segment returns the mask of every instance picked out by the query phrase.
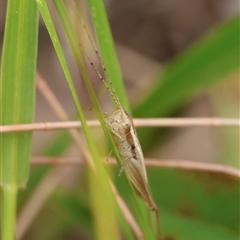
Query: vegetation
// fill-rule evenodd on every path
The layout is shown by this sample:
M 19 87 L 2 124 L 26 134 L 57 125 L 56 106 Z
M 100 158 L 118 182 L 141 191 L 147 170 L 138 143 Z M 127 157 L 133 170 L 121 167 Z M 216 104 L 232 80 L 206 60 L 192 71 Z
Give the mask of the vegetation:
M 31 166 L 31 176 L 29 177 L 32 137 L 32 131 L 0 133 L 1 226 L 1 240 L 13 240 L 17 233 L 17 239 L 51 240 L 49 239 L 121 239 L 123 235 L 125 239 L 156 239 L 150 223 L 145 204 L 137 197 L 126 176 L 117 177 L 119 168 L 102 165 L 102 149 L 107 151 L 108 145 L 102 140 L 98 144 L 87 124 L 85 106 L 79 99 L 64 52 L 47 6 L 44 0 L 22 0 L 8 0 L 1 64 L 0 95 L 0 126 L 7 125 L 33 123 L 35 108 L 35 80 L 38 40 L 38 14 L 40 13 L 51 39 L 75 104 L 78 118 L 82 125 L 81 135 L 77 130 L 64 131 L 56 135 L 46 150 L 41 152 L 43 156 L 64 158 L 65 152 L 74 140 L 88 166 L 62 166 L 55 160 L 56 166 Z M 160 210 L 161 228 L 164 239 L 199 239 L 237 240 L 239 235 L 239 172 L 236 168 L 238 164 L 238 145 L 235 130 L 219 130 L 219 136 L 225 140 L 230 139 L 223 147 L 223 153 L 217 162 L 227 165 L 225 170 L 213 168 L 211 164 L 205 169 L 189 171 L 187 167 L 148 167 L 147 171 L 152 195 Z M 121 102 L 124 107 L 137 118 L 157 118 L 174 116 L 192 99 L 204 92 L 214 92 L 219 86 L 230 83 L 229 76 L 239 74 L 239 16 L 223 24 L 205 36 L 170 62 L 156 78 L 154 84 L 137 106 L 131 109 L 127 97 L 119 68 L 112 38 L 102 0 L 88 0 L 102 58 Z M 82 44 L 76 33 L 71 18 L 62 1 L 55 0 L 55 5 L 74 57 L 82 76 L 93 106 L 102 125 L 103 130 L 119 165 L 121 162 L 108 130 L 105 125 L 100 103 L 94 92 L 84 60 L 85 54 L 79 43 Z M 148 152 L 166 139 L 166 134 L 160 129 L 147 128 L 137 130 L 144 152 Z M 59 120 L 63 121 L 71 118 L 64 113 Z M 126 214 L 132 214 L 132 219 L 126 219 Z M 49 90 L 45 85 L 45 93 Z M 56 111 L 58 102 L 54 104 Z M 127 209 L 121 203 L 126 203 Z

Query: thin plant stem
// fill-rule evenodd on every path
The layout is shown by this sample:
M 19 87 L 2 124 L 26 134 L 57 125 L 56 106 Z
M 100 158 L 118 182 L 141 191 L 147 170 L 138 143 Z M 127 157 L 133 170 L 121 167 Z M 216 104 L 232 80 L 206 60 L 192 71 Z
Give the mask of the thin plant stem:
M 149 158 L 145 158 L 145 165 L 150 168 L 152 167 L 162 169 L 164 168 L 169 169 L 180 169 L 192 171 L 204 171 L 222 173 L 228 175 L 230 175 L 240 180 L 240 170 L 233 167 L 219 164 L 211 163 L 198 162 L 194 161 L 178 159 L 161 159 Z M 34 156 L 31 160 L 31 164 L 36 165 L 80 165 L 84 163 L 84 159 L 79 157 L 46 157 Z M 110 158 L 106 164 L 114 165 L 115 166 L 116 165 L 116 161 L 112 158 Z
M 141 127 L 199 127 L 240 127 L 240 119 L 230 118 L 160 118 L 162 119 L 154 118 L 146 118 L 142 119 L 133 119 L 134 125 L 136 128 Z M 81 128 L 82 126 L 79 121 L 66 121 L 64 122 L 50 122 L 38 123 L 26 124 L 8 125 L 0 126 L 0 133 L 14 132 L 31 131 L 49 131 L 53 130 L 64 129 Z M 101 126 L 98 120 L 89 120 L 86 124 L 90 127 L 99 127 Z
M 0 220 L 2 221 L 2 234 L 1 232 L 2 239 L 6 240 L 10 240 L 14 239 L 15 231 L 16 210 L 17 192 L 17 188 L 13 187 L 10 184 L 9 186 L 5 186 L 2 190 L 3 196 L 3 204 L 4 208 L 2 208 L 4 219 Z

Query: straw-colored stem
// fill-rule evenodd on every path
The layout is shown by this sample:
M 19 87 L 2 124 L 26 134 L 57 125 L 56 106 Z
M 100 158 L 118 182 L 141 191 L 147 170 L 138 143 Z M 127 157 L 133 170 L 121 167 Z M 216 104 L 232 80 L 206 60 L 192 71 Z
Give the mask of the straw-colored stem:
M 230 175 L 235 178 L 240 179 L 240 173 L 239 169 L 229 166 L 219 164 L 199 162 L 187 160 L 177 159 L 163 159 L 145 158 L 145 163 L 146 167 L 152 167 L 162 169 L 164 168 L 169 169 L 179 169 L 193 171 L 206 171 L 220 173 L 228 175 Z M 52 157 L 43 157 L 35 156 L 31 158 L 31 163 L 35 165 L 78 165 L 84 163 L 84 159 L 82 159 L 79 157 L 58 157 L 60 158 Z M 116 161 L 112 158 L 110 158 L 106 164 L 116 165 Z
M 240 127 L 240 119 L 222 118 L 174 118 L 165 118 L 161 119 L 145 118 L 143 119 L 133 119 L 134 124 L 136 128 L 141 127 Z M 50 122 L 38 123 L 28 124 L 8 125 L 0 126 L 0 133 L 14 132 L 31 131 L 49 131 L 53 130 L 64 129 L 81 128 L 82 126 L 79 121 L 66 121 L 64 122 Z M 89 120 L 86 124 L 90 127 L 99 127 L 101 126 L 98 120 Z

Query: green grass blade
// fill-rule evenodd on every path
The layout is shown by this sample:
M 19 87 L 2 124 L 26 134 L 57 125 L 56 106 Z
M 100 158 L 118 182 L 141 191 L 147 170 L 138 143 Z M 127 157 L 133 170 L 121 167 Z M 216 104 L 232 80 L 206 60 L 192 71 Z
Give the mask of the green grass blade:
M 0 95 L 0 125 L 13 124 L 29 123 L 33 122 L 35 97 L 35 75 L 37 47 L 38 19 L 37 8 L 36 3 L 31 0 L 17 1 L 19 0 L 9 0 L 7 7 L 7 15 L 4 38 L 3 49 L 1 64 Z M 16 210 L 17 188 L 25 185 L 28 179 L 29 171 L 29 163 L 31 147 L 31 132 L 24 133 L 0 134 L 0 179 L 3 192 L 2 230 L 2 240 L 9 240 L 14 239 L 15 231 L 15 218 Z
M 168 116 L 181 107 L 192 97 L 197 95 L 208 87 L 221 81 L 229 74 L 239 69 L 239 16 L 233 19 L 233 20 L 217 29 L 204 38 L 180 55 L 166 67 L 164 71 L 160 73 L 156 81 L 155 85 L 149 93 L 147 98 L 132 112 L 135 117 L 164 117 Z M 138 131 L 139 135 L 140 141 L 144 150 L 151 148 L 159 135 L 158 131 L 151 129 L 142 129 Z
M 43 0 L 37 0 L 38 7 L 42 17 L 44 21 L 51 39 L 62 68 L 63 72 L 65 76 L 74 100 L 78 113 L 81 122 L 83 126 L 82 129 L 86 137 L 88 145 L 94 156 L 94 157 L 99 158 L 96 150 L 94 146 L 93 141 L 90 134 L 83 111 L 79 102 L 79 101 L 76 90 L 71 77 L 62 49 L 55 29 L 47 6 L 45 1 Z
M 105 8 L 102 0 L 88 0 L 89 5 L 91 14 L 99 45 L 104 64 L 107 70 L 109 77 L 113 83 L 115 89 L 123 107 L 127 112 L 132 113 L 129 105 L 127 96 L 122 79 L 120 68 L 118 62 L 116 53 L 112 36 Z
M 104 209 L 108 209 L 108 216 L 106 218 L 114 219 L 114 209 L 109 206 L 114 206 L 113 201 L 113 195 L 110 186 L 108 177 L 102 163 L 97 149 L 95 145 L 89 129 L 86 123 L 86 120 L 82 109 L 71 77 L 64 55 L 59 41 L 50 15 L 45 1 L 41 0 L 37 0 L 38 7 L 40 12 L 42 16 L 53 44 L 64 73 L 75 103 L 79 116 L 80 120 L 82 124 L 82 129 L 91 155 L 97 170 L 98 186 L 101 190 L 102 195 L 105 198 L 101 200 L 104 205 L 104 208 L 99 208 L 97 214 L 101 211 L 101 216 L 104 217 Z M 104 229 L 107 231 L 113 231 L 111 236 L 114 235 L 114 239 L 118 239 L 119 235 L 112 229 L 117 229 L 117 225 L 115 221 L 112 221 L 110 225 L 114 228 Z M 82 66 L 82 58 L 80 63 Z
M 33 122 L 35 97 L 35 74 L 36 64 L 37 42 L 37 11 L 36 4 L 29 0 L 22 1 L 10 0 L 8 4 L 7 20 L 6 24 L 1 69 L 1 82 L 0 89 L 1 103 L 0 108 L 1 112 L 0 125 L 24 123 L 29 123 Z M 31 133 L 16 133 L 11 134 L 1 134 L 1 167 L 2 165 L 1 178 L 2 184 L 10 184 L 25 185 L 28 178 L 29 159 L 31 146 Z

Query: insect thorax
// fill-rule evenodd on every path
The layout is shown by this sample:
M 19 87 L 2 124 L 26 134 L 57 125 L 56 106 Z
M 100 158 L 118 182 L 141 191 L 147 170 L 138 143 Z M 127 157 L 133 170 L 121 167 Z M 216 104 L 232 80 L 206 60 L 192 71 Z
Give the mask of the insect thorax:
M 118 110 L 117 110 L 110 115 L 106 117 L 106 123 L 110 130 L 112 131 L 112 130 L 116 131 L 120 134 L 122 135 L 127 134 L 128 131 L 130 131 L 130 128 L 133 127 L 132 119 L 129 116 L 124 110 L 120 109 Z

